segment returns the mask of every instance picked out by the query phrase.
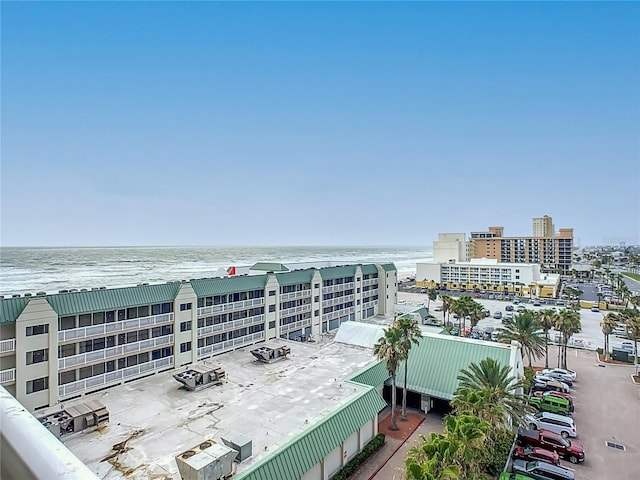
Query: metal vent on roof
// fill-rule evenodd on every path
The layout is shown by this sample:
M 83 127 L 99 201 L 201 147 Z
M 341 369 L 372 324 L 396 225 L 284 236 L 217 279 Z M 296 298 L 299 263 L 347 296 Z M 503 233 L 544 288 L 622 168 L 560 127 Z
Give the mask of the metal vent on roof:
M 607 447 L 623 451 L 626 451 L 626 449 L 624 445 L 615 443 L 614 442 L 606 441 L 605 444 Z

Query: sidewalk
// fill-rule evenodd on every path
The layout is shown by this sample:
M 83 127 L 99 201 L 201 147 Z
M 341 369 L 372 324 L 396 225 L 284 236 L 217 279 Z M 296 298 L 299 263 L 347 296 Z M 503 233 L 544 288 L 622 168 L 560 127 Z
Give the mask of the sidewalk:
M 442 431 L 442 418 L 437 415 L 424 415 L 421 411 L 413 410 L 407 410 L 407 421 L 400 420 L 400 409 L 398 409 L 397 424 L 400 430 L 396 431 L 389 430 L 391 418 L 389 407 L 380 413 L 379 433 L 384 433 L 386 437 L 385 445 L 360 466 L 350 480 L 399 480 L 404 478 L 404 462 L 407 450 L 420 442 L 420 435 L 427 435 L 433 431 Z

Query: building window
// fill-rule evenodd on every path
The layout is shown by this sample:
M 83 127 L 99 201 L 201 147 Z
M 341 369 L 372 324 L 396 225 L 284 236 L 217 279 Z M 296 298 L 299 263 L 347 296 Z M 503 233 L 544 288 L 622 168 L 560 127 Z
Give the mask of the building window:
M 320 288 L 320 284 L 319 283 L 315 283 L 317 284 L 314 284 L 314 288 Z
M 192 303 L 182 303 L 184 304 L 180 304 L 180 311 L 192 310 Z
M 190 351 L 191 351 L 192 345 L 192 343 L 190 342 L 180 343 L 180 352 L 183 353 Z
M 319 316 L 319 310 L 315 310 L 314 312 L 314 316 L 317 317 Z
M 37 379 L 26 381 L 26 393 L 28 394 L 48 389 L 49 384 L 48 377 L 43 377 Z
M 180 330 L 181 332 L 190 331 L 192 328 L 192 322 L 190 321 L 186 321 L 188 322 L 181 322 L 180 325 Z
M 48 349 L 41 349 L 38 350 L 26 352 L 26 363 L 27 365 L 44 362 L 48 360 Z
M 30 326 L 26 327 L 26 336 L 32 336 L 36 335 L 47 334 L 49 330 L 49 326 L 48 324 L 44 324 L 42 325 L 38 325 Z
M 276 306 L 274 305 L 269 305 L 269 312 L 271 313 L 275 312 L 276 308 Z
M 269 296 L 274 296 L 276 295 L 276 291 L 274 290 L 270 290 L 269 292 Z
M 276 322 L 274 321 L 270 321 L 269 324 L 269 329 L 272 329 L 276 327 Z

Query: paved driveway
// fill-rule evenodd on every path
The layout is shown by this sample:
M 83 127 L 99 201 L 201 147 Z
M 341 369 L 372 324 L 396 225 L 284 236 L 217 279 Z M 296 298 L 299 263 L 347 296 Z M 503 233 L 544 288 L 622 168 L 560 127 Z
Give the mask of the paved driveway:
M 578 433 L 576 441 L 584 445 L 586 459 L 584 463 L 575 466 L 563 461 L 564 465 L 575 469 L 577 480 L 640 479 L 640 385 L 633 384 L 630 377 L 635 369 L 631 366 L 608 365 L 602 368 L 596 359 L 595 352 L 580 350 L 569 350 L 568 355 L 568 367 L 577 371 L 578 379 L 572 390 L 575 404 L 574 418 Z M 627 449 L 623 451 L 605 446 L 607 441 L 622 445 Z M 550 355 L 557 354 L 554 346 Z

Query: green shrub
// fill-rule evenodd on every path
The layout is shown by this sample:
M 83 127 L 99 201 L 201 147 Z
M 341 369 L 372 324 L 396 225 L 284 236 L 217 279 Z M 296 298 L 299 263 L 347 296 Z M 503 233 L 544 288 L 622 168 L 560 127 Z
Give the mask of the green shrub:
M 486 453 L 481 463 L 481 467 L 483 471 L 491 476 L 496 477 L 502 472 L 505 465 L 514 440 L 515 435 L 510 431 L 503 429 L 495 429 L 491 435 L 490 442 L 491 448 L 487 448 Z
M 598 347 L 596 350 L 599 355 L 603 355 L 604 350 L 602 349 L 604 348 Z
M 347 480 L 357 469 L 361 464 L 384 445 L 385 441 L 385 434 L 380 433 L 370 441 L 367 445 L 334 476 L 333 475 L 332 480 Z

